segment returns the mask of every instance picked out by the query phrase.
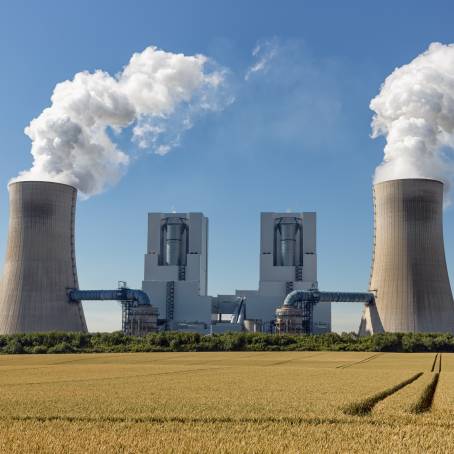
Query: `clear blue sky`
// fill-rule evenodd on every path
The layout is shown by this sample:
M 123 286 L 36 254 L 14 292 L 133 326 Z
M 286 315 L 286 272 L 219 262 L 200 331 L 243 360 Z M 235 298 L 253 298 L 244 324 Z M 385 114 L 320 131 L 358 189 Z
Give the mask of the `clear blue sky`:
M 260 211 L 316 211 L 318 215 L 318 256 L 320 289 L 366 291 L 369 277 L 372 239 L 371 181 L 374 168 L 382 159 L 383 140 L 370 140 L 370 99 L 376 95 L 384 78 L 396 67 L 408 62 L 434 41 L 454 43 L 454 4 L 449 1 L 387 1 L 383 2 L 345 1 L 179 1 L 6 1 L 0 2 L 0 127 L 2 163 L 0 167 L 0 257 L 4 257 L 7 233 L 8 197 L 6 186 L 10 178 L 31 165 L 30 142 L 23 132 L 24 127 L 46 107 L 55 84 L 83 70 L 103 69 L 114 75 L 134 53 L 152 44 L 167 51 L 189 54 L 203 53 L 231 70 L 236 101 L 225 111 L 204 117 L 183 138 L 181 146 L 165 156 L 149 154 L 133 162 L 124 178 L 113 188 L 78 204 L 77 227 L 77 256 L 80 288 L 111 288 L 121 279 L 138 288 L 141 284 L 146 240 L 146 214 L 150 211 L 202 211 L 210 219 L 209 294 L 233 292 L 235 288 L 255 289 L 258 282 L 259 218 Z M 280 55 L 268 72 L 246 82 L 243 77 L 253 61 L 252 52 L 257 43 L 272 40 L 277 44 Z M 115 303 L 84 305 L 90 330 L 120 328 L 120 310 Z M 334 306 L 334 330 L 352 330 L 358 327 L 360 308 Z M 445 211 L 446 250 L 451 279 L 454 283 L 454 207 Z

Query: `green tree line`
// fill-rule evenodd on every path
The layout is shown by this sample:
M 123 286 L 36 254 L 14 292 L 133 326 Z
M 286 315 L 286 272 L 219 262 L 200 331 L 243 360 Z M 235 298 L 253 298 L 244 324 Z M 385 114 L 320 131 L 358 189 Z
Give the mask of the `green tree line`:
M 169 332 L 152 333 L 142 337 L 127 336 L 121 332 L 107 333 L 72 333 L 52 332 L 46 333 L 4 335 L 0 336 L 0 353 L 5 354 L 85 353 L 110 352 L 162 352 L 185 351 L 361 351 L 384 352 L 454 352 L 454 336 L 446 333 L 387 333 L 364 337 L 360 337 L 353 333 L 310 335 L 281 335 L 258 333 L 230 333 L 207 335 L 195 333 Z

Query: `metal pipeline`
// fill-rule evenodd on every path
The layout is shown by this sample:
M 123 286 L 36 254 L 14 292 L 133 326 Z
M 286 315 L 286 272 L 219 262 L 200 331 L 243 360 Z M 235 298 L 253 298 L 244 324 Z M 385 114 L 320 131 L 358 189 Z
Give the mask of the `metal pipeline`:
M 235 312 L 232 316 L 231 320 L 231 324 L 243 324 L 246 317 L 246 305 L 245 301 L 247 299 L 244 297 L 239 297 L 238 300 L 239 300 L 239 304 Z
M 89 290 L 69 289 L 67 293 L 71 302 L 76 302 L 84 300 L 107 300 L 130 301 L 134 302 L 138 305 L 152 305 L 149 296 L 144 291 L 140 290 L 125 288 L 120 288 L 115 290 Z
M 326 292 L 315 290 L 294 290 L 287 295 L 283 304 L 285 306 L 296 306 L 300 303 L 312 302 L 314 304 L 321 302 L 340 302 L 363 303 L 370 304 L 374 302 L 374 294 L 366 292 Z

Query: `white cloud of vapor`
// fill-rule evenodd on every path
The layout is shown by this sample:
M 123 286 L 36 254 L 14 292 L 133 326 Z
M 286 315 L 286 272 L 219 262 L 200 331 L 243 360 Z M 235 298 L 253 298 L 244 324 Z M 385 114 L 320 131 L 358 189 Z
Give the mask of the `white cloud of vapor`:
M 279 42 L 275 39 L 263 41 L 257 44 L 252 53 L 255 60 L 253 64 L 247 69 L 245 76 L 245 80 L 248 81 L 254 74 L 259 73 L 266 73 L 269 69 L 270 65 L 272 61 L 277 55 L 279 48 Z
M 396 69 L 385 81 L 380 92 L 370 103 L 370 107 L 375 113 L 372 123 L 372 137 L 384 135 L 386 139 L 383 162 L 377 167 L 375 174 L 375 182 L 401 178 L 432 178 L 444 181 L 448 187 L 453 175 L 454 119 L 454 44 L 446 45 L 439 43 L 432 43 L 427 50 L 408 64 Z
M 191 128 L 195 119 L 202 113 L 221 110 L 234 99 L 228 92 L 226 80 L 227 71 L 216 66 L 204 55 L 187 56 L 163 51 L 151 46 L 140 53 L 135 53 L 121 72 L 114 76 L 102 71 L 76 73 L 75 78 L 57 84 L 51 98 L 51 106 L 47 108 L 24 129 L 32 141 L 33 165 L 31 169 L 21 172 L 15 180 L 41 180 L 58 182 L 74 185 L 85 197 L 95 194 L 119 180 L 131 158 L 115 144 L 111 137 L 132 125 L 132 139 L 141 148 L 151 148 L 154 153 L 163 155 L 179 144 L 182 133 Z

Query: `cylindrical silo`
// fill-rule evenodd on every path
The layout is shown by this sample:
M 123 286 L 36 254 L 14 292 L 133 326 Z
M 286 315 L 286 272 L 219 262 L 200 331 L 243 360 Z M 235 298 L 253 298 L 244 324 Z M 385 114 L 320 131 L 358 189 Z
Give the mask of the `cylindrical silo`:
M 277 228 L 280 234 L 279 248 L 280 256 L 279 265 L 284 266 L 295 266 L 296 256 L 296 238 L 299 227 L 297 219 L 292 217 L 285 217 L 278 220 Z
M 67 288 L 78 288 L 74 243 L 74 230 L 77 190 L 72 186 L 56 183 L 36 181 L 25 181 L 9 184 L 10 211 L 8 241 L 0 297 L 0 333 L 5 334 L 28 332 L 69 331 L 86 331 L 86 324 L 81 303 L 68 302 Z
M 370 288 L 376 295 L 375 304 L 383 330 L 389 332 L 454 332 L 454 307 L 445 258 L 442 218 L 443 212 L 443 182 L 429 179 L 400 179 L 378 183 L 374 187 L 375 236 Z
M 165 265 L 185 265 L 186 257 L 185 251 L 183 251 L 184 234 L 186 227 L 184 220 L 176 217 L 171 217 L 166 219 L 165 230 Z

